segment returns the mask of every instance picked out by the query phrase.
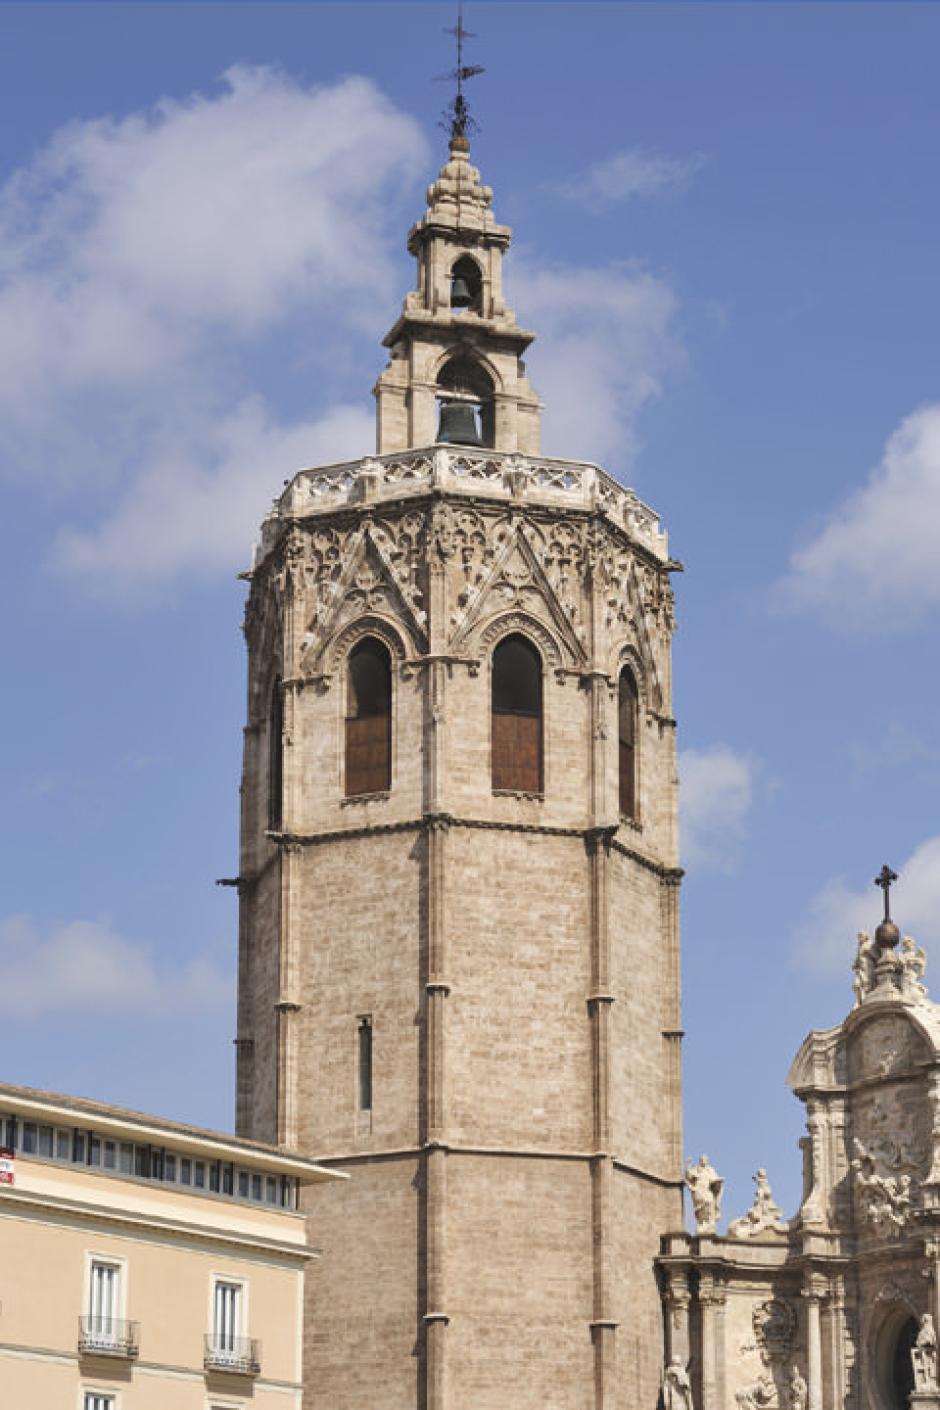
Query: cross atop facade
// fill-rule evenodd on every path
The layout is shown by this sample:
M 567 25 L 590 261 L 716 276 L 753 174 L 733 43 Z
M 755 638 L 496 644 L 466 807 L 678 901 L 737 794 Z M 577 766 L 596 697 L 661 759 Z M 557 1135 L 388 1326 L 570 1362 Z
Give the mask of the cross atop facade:
M 890 887 L 898 878 L 898 874 L 885 864 L 878 875 L 874 880 L 874 884 L 883 890 L 884 900 L 884 921 L 890 921 Z

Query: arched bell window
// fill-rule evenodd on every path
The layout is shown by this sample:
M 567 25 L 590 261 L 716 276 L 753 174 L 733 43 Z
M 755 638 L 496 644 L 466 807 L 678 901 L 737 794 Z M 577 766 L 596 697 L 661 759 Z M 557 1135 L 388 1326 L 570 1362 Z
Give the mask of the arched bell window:
M 348 658 L 345 733 L 345 793 L 347 797 L 387 791 L 391 785 L 391 657 L 385 645 L 376 638 L 366 637 L 354 647 Z
M 543 788 L 542 712 L 542 670 L 540 655 L 530 641 L 522 635 L 514 634 L 501 641 L 492 655 L 492 785 L 494 789 L 540 793 Z
M 634 820 L 637 815 L 637 742 L 638 696 L 635 678 L 629 667 L 624 667 L 620 673 L 618 689 L 619 796 L 619 808 L 621 815 Z
M 475 360 L 465 355 L 458 355 L 449 359 L 442 368 L 437 378 L 437 394 L 440 410 L 440 417 L 437 442 L 493 447 L 495 441 L 495 414 L 493 382 L 486 370 Z
M 280 831 L 282 826 L 283 800 L 283 736 L 284 726 L 282 682 L 277 677 L 272 685 L 268 725 L 269 732 L 268 809 L 268 828 L 272 831 Z
M 472 257 L 465 255 L 456 261 L 451 271 L 450 302 L 451 309 L 468 310 L 479 314 L 482 310 L 482 280 L 480 268 Z

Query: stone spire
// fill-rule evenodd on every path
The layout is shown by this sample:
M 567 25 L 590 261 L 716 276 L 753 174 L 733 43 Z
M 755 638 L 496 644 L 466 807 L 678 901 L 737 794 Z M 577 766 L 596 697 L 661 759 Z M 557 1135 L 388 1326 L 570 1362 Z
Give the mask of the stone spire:
M 409 232 L 407 246 L 417 263 L 417 287 L 406 295 L 401 314 L 383 341 L 391 356 L 374 389 L 377 405 L 377 453 L 382 454 L 433 445 L 438 438 L 439 405 L 450 400 L 471 404 L 481 445 L 524 454 L 539 454 L 540 401 L 526 379 L 522 356 L 535 334 L 519 327 L 503 295 L 502 260 L 511 240 L 511 229 L 497 223 L 491 208 L 493 195 L 470 160 L 469 139 L 458 133 L 451 136 L 448 160 L 427 191 L 427 210 Z

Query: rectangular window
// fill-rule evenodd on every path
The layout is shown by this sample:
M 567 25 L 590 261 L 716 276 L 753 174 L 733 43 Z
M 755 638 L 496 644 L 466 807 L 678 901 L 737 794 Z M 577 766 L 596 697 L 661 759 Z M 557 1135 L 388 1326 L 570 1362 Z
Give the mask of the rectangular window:
M 185 1185 L 191 1185 L 192 1181 L 192 1162 L 190 1158 L 181 1158 L 180 1163 L 180 1182 Z
M 106 1140 L 103 1146 L 103 1159 L 102 1163 L 105 1169 L 114 1170 L 116 1167 L 117 1155 L 116 1144 L 114 1141 Z
M 114 1396 L 106 1393 L 85 1391 L 83 1410 L 115 1410 L 116 1401 Z
M 193 1180 L 194 1186 L 201 1189 L 205 1188 L 206 1180 L 206 1173 L 204 1161 L 195 1161 L 193 1171 Z
M 53 1127 L 44 1125 L 39 1127 L 38 1140 L 38 1153 L 43 1157 L 51 1158 L 53 1154 L 53 1142 L 54 1138 Z
M 22 1152 L 30 1154 L 35 1154 L 37 1150 L 37 1127 L 35 1122 L 24 1122 L 22 1130 Z
M 364 1111 L 371 1111 L 373 1102 L 373 1038 L 371 1016 L 361 1016 L 358 1025 L 358 1090 L 359 1110 Z
M 96 1166 L 100 1166 L 101 1162 L 101 1145 L 100 1138 L 94 1135 L 90 1135 L 89 1140 L 89 1164 Z
M 120 1172 L 123 1174 L 133 1174 L 134 1150 L 133 1145 L 126 1143 L 122 1143 L 120 1147 Z
M 177 1177 L 177 1158 L 174 1154 L 166 1153 L 164 1159 L 164 1179 L 168 1182 L 174 1183 Z
M 260 1174 L 253 1174 L 251 1182 L 251 1196 L 253 1200 L 261 1201 L 262 1197 L 262 1178 Z
M 221 1281 L 215 1283 L 213 1336 L 216 1351 L 234 1353 L 237 1348 L 237 1341 L 241 1334 L 242 1298 L 242 1285 Z
M 63 1161 L 70 1161 L 72 1153 L 72 1132 L 68 1130 L 58 1129 L 56 1132 L 56 1158 Z
M 90 1337 L 96 1343 L 107 1345 L 117 1341 L 120 1329 L 118 1325 L 120 1284 L 120 1266 L 115 1264 L 96 1260 L 91 1263 L 88 1311 Z
M 266 1179 L 266 1202 L 270 1204 L 277 1204 L 278 1200 L 277 1178 L 269 1175 Z
M 245 1199 L 249 1198 L 250 1190 L 250 1182 L 248 1173 L 244 1171 L 238 1171 L 238 1196 Z
M 230 1163 L 225 1163 L 222 1168 L 222 1192 L 227 1195 L 233 1195 L 234 1191 L 234 1166 Z

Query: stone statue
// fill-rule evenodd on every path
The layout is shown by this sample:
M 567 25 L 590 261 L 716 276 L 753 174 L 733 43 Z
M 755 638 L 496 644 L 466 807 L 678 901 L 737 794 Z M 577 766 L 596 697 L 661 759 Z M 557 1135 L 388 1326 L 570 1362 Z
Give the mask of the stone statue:
M 807 1384 L 800 1372 L 798 1367 L 795 1363 L 791 1368 L 788 1386 L 788 1404 L 789 1410 L 806 1410 L 808 1399 L 808 1389 Z
M 927 988 L 921 981 L 926 969 L 927 958 L 925 950 L 917 945 L 911 936 L 903 936 L 900 943 L 899 958 L 901 974 L 901 993 L 904 998 L 919 999 L 927 997 Z
M 778 1393 L 774 1382 L 769 1372 L 764 1372 L 753 1385 L 737 1392 L 735 1398 L 739 1410 L 778 1410 L 779 1404 Z
M 719 1216 L 724 1180 L 719 1176 L 704 1153 L 697 1163 L 687 1162 L 685 1177 L 691 1195 L 697 1234 L 715 1234 Z
M 855 1007 L 859 1006 L 868 993 L 873 989 L 875 981 L 875 964 L 877 952 L 869 934 L 859 930 L 857 938 L 858 943 L 856 956 L 853 965 L 854 976 L 853 989 L 855 996 Z
M 754 1202 L 751 1208 L 745 1215 L 731 1223 L 728 1230 L 729 1235 L 735 1238 L 748 1238 L 769 1230 L 779 1233 L 786 1233 L 787 1226 L 783 1218 L 783 1212 L 774 1200 L 766 1170 L 761 1167 L 753 1177 L 756 1186 Z
M 691 1385 L 687 1370 L 678 1356 L 673 1354 L 663 1373 L 662 1390 L 662 1402 L 663 1410 L 694 1410 Z
M 918 1392 L 938 1391 L 937 1370 L 937 1339 L 932 1315 L 928 1312 L 921 1317 L 919 1331 L 911 1354 L 914 1379 L 914 1389 Z

